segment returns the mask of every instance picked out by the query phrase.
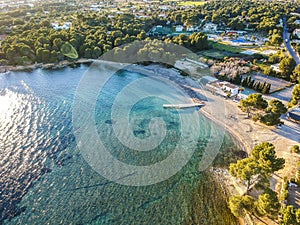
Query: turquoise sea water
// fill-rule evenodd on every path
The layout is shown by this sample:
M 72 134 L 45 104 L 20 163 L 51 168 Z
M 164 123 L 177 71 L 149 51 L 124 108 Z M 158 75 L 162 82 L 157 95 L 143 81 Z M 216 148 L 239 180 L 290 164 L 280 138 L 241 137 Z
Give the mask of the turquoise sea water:
M 235 220 L 226 207 L 226 202 L 218 186 L 206 173 L 198 171 L 198 165 L 210 131 L 214 125 L 201 115 L 199 141 L 192 158 L 178 173 L 167 180 L 153 185 L 136 187 L 120 185 L 104 178 L 93 170 L 84 159 L 77 147 L 73 131 L 72 116 L 72 108 L 74 96 L 78 84 L 88 67 L 82 64 L 79 68 L 66 68 L 58 70 L 43 70 L 39 69 L 29 72 L 12 72 L 0 75 L 0 210 L 0 224 L 185 224 L 235 224 Z M 95 122 L 99 136 L 104 140 L 105 145 L 112 155 L 126 163 L 136 165 L 149 165 L 162 160 L 170 155 L 180 136 L 179 113 L 190 113 L 190 111 L 179 112 L 175 110 L 163 110 L 162 105 L 166 101 L 153 97 L 145 98 L 133 107 L 130 117 L 132 121 L 134 136 L 144 138 L 150 135 L 148 127 L 152 117 L 159 117 L 163 119 L 167 127 L 166 137 L 159 147 L 149 152 L 141 153 L 123 147 L 113 134 L 112 126 L 114 121 L 110 119 L 112 105 L 115 98 L 122 88 L 145 75 L 127 71 L 123 71 L 113 76 L 98 98 L 95 111 Z M 223 150 L 233 145 L 233 141 L 227 136 L 227 145 L 223 145 Z

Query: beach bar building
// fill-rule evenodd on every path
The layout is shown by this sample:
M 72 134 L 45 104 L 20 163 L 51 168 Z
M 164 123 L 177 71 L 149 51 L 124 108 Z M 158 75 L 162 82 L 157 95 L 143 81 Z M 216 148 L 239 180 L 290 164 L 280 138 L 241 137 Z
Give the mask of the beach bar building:
M 300 108 L 296 108 L 291 111 L 287 113 L 288 118 L 293 121 L 300 123 Z
M 239 87 L 232 84 L 228 82 L 222 82 L 223 84 L 223 89 L 226 91 L 231 93 L 230 97 L 231 96 L 235 96 L 239 94 Z
M 232 84 L 226 81 L 222 81 L 214 78 L 210 78 L 209 76 L 206 76 L 199 82 L 204 83 L 205 81 L 205 87 L 209 90 L 215 94 L 217 94 L 227 98 L 227 97 L 231 97 L 236 96 L 239 94 L 239 87 Z

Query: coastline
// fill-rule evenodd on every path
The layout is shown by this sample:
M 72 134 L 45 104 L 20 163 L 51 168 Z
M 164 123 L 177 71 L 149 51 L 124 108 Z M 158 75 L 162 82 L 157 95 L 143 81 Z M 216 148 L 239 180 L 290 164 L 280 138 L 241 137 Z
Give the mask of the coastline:
M 170 219 L 178 217 L 178 221 L 184 221 L 190 218 L 205 218 L 205 220 L 216 221 L 208 224 L 218 224 L 216 220 L 221 221 L 225 218 L 232 218 L 230 212 L 227 208 L 227 204 L 226 200 L 223 196 L 215 193 L 223 193 L 215 183 L 203 178 L 202 174 L 197 172 L 197 166 L 198 160 L 195 160 L 185 168 L 186 174 L 183 170 L 183 176 L 174 177 L 163 183 L 143 188 L 138 188 L 140 193 L 131 188 L 112 183 L 107 184 L 106 179 L 94 173 L 90 166 L 83 161 L 81 156 L 76 148 L 74 139 L 67 139 L 65 144 L 73 144 L 67 149 L 62 148 L 63 154 L 58 154 L 56 158 L 46 163 L 47 174 L 41 176 L 43 180 L 34 182 L 34 186 L 29 188 L 22 200 L 17 206 L 24 207 L 29 207 L 19 216 L 17 215 L 11 219 L 12 223 L 16 221 L 20 223 L 35 221 L 61 221 L 61 215 L 66 214 L 71 221 L 74 221 L 72 212 L 78 208 L 76 205 L 72 208 L 66 207 L 65 212 L 53 207 L 47 212 L 46 220 L 43 215 L 44 209 L 48 210 L 49 205 L 49 198 L 54 206 L 62 201 L 66 203 L 65 199 L 76 202 L 80 205 L 85 204 L 89 204 L 94 201 L 99 203 L 100 209 L 100 213 L 105 212 L 107 208 L 101 206 L 109 203 L 109 211 L 114 204 L 119 205 L 118 196 L 126 195 L 131 196 L 136 194 L 135 198 L 130 198 L 137 201 L 129 201 L 125 200 L 127 204 L 122 204 L 124 209 L 133 202 L 135 203 L 127 215 L 131 218 L 142 218 L 143 210 L 137 211 L 140 209 L 152 210 L 148 213 L 151 221 L 151 216 L 159 211 L 163 212 L 162 217 L 167 218 L 169 213 L 177 216 L 170 217 Z M 44 96 L 50 96 L 49 100 L 45 98 L 45 102 L 47 102 L 47 112 L 54 112 L 58 120 L 46 119 L 55 125 L 58 121 L 59 123 L 67 126 L 59 127 L 59 131 L 64 131 L 65 128 L 72 136 L 72 129 L 67 128 L 73 126 L 69 119 L 62 112 L 72 112 L 67 109 L 72 107 L 70 95 L 75 89 L 71 93 L 67 89 L 69 87 L 76 87 L 77 82 L 80 75 L 85 73 L 89 66 L 84 66 L 77 68 L 70 68 L 58 70 L 43 70 L 39 69 L 32 72 L 24 72 L 26 79 L 23 78 L 23 73 L 15 72 L 11 72 L 11 75 L 3 75 L 3 79 L 15 79 L 17 84 L 20 80 L 24 80 L 25 84 L 21 88 L 31 87 L 32 82 L 41 91 L 36 91 L 36 96 L 40 93 Z M 89 219 L 99 215 L 99 209 L 95 206 L 95 213 L 87 214 L 84 219 Z M 106 117 L 104 114 L 103 121 L 103 126 L 112 129 L 110 124 L 106 124 Z M 110 197 L 112 192 L 114 198 L 106 199 L 106 197 L 101 198 L 103 191 Z M 112 211 L 110 218 L 115 219 L 119 211 Z M 45 115 L 43 110 L 40 114 L 34 114 L 35 118 L 39 118 L 39 115 Z M 174 204 L 173 205 L 177 206 L 169 209 L 164 206 Z M 139 196 L 143 197 L 146 192 L 146 198 L 139 200 Z M 32 99 L 28 99 L 24 104 L 28 104 Z M 87 171 L 82 174 L 77 172 L 83 170 Z M 119 81 L 124 81 L 123 77 L 119 77 Z M 48 83 L 39 83 L 40 79 Z M 60 136 L 58 133 L 55 137 L 59 140 Z M 45 137 L 51 141 L 51 135 Z M 95 190 L 97 190 L 97 197 L 95 201 Z M 78 212 L 84 212 L 84 206 Z M 125 215 L 123 221 L 129 221 Z M 52 150 L 56 151 L 56 145 L 54 145 Z M 120 88 L 128 83 L 120 84 Z M 32 202 L 36 199 L 34 206 L 32 206 Z M 41 210 L 31 210 L 31 207 Z M 195 156 L 200 160 L 201 155 Z M 47 140 L 42 143 L 48 144 Z M 39 136 L 34 136 L 39 140 Z M 8 153 L 11 148 L 7 148 Z M 62 180 L 66 174 L 66 179 Z M 52 188 L 47 188 L 50 184 Z M 123 187 L 123 192 L 119 189 Z M 202 193 L 198 188 L 202 188 Z M 195 197 L 199 197 L 197 202 Z M 67 99 L 65 103 L 65 95 Z M 161 109 L 159 105 L 157 109 Z M 138 215 L 133 217 L 130 215 Z M 227 224 L 223 220 L 223 224 Z
M 239 146 L 246 152 L 250 154 L 253 147 L 257 144 L 263 142 L 270 142 L 275 145 L 278 157 L 284 157 L 286 160 L 286 165 L 289 165 L 289 169 L 297 170 L 297 162 L 300 158 L 300 154 L 296 156 L 290 153 L 288 148 L 296 144 L 300 143 L 300 125 L 292 123 L 292 122 L 284 118 L 284 126 L 280 129 L 273 127 L 268 127 L 253 121 L 247 118 L 246 113 L 243 113 L 238 107 L 238 103 L 234 102 L 230 99 L 225 99 L 219 96 L 213 94 L 196 81 L 197 78 L 182 76 L 179 70 L 175 68 L 165 68 L 158 64 L 153 64 L 146 66 L 135 64 L 129 64 L 127 67 L 126 64 L 121 64 L 123 69 L 133 70 L 133 71 L 147 74 L 151 76 L 164 77 L 170 80 L 182 88 L 189 94 L 191 98 L 197 98 L 205 101 L 205 106 L 198 111 L 204 116 L 218 125 L 224 128 L 227 132 L 233 136 Z M 105 62 L 101 60 L 85 59 L 79 59 L 73 62 L 67 61 L 63 61 L 58 64 L 37 64 L 26 66 L 9 67 L 9 71 L 18 71 L 41 68 L 50 69 L 57 69 L 76 64 L 81 64 L 95 62 Z M 292 175 L 287 171 L 280 170 L 277 174 L 283 177 L 285 176 L 289 177 Z M 2 70 L 8 67 L 0 67 L 0 72 L 6 72 Z M 113 62 L 116 66 L 118 63 Z
M 81 58 L 74 61 L 71 61 L 65 60 L 58 63 L 37 63 L 29 65 L 25 65 L 7 66 L 0 66 L 0 73 L 4 73 L 12 71 L 25 71 L 37 69 L 39 68 L 44 69 L 57 69 L 62 68 L 68 66 L 79 64 L 86 64 L 91 63 L 95 60 L 91 59 L 89 59 Z
M 132 70 L 132 71 L 155 77 L 163 77 L 170 80 L 182 88 L 189 95 L 191 99 L 196 98 L 204 100 L 206 105 L 198 110 L 201 114 L 214 123 L 225 129 L 233 138 L 236 143 L 249 154 L 251 147 L 245 138 L 244 133 L 240 132 L 238 127 L 232 126 L 232 122 L 237 122 L 234 120 L 232 121 L 231 113 L 232 114 L 231 110 L 241 110 L 235 105 L 230 104 L 237 104 L 229 100 L 224 100 L 223 98 L 214 95 L 205 89 L 196 81 L 189 77 L 182 76 L 179 71 L 175 69 L 165 68 L 158 64 L 154 64 L 149 66 L 133 65 L 125 66 L 124 69 Z M 228 170 L 220 169 L 213 170 L 214 168 L 210 171 L 211 175 L 221 188 L 221 193 L 228 197 L 233 194 L 238 194 L 240 190 L 242 191 L 238 182 L 230 177 Z M 47 67 L 44 65 L 41 67 L 30 67 L 30 69 L 44 68 L 47 69 L 58 69 L 75 63 L 73 62 L 66 62 L 58 67 Z M 16 67 L 15 71 L 21 69 Z M 240 114 L 245 115 L 244 113 L 239 112 Z M 243 222 L 239 220 L 240 224 Z M 76 62 L 81 64 L 82 62 Z
M 177 69 L 164 68 L 158 64 L 146 66 L 132 64 L 124 68 L 130 70 L 150 75 L 151 76 L 161 76 L 169 79 L 185 90 L 189 94 L 191 98 L 197 98 L 205 101 L 205 106 L 201 108 L 198 112 L 214 123 L 224 128 L 234 139 L 240 148 L 244 150 L 248 155 L 251 153 L 251 149 L 257 144 L 263 142 L 270 142 L 274 144 L 276 148 L 277 156 L 285 158 L 286 162 L 286 167 L 273 175 L 270 182 L 271 188 L 279 193 L 284 176 L 289 178 L 293 176 L 293 171 L 298 171 L 297 163 L 300 158 L 299 154 L 290 154 L 289 147 L 300 143 L 300 125 L 295 124 L 283 118 L 284 124 L 281 129 L 274 127 L 270 127 L 264 126 L 247 118 L 246 113 L 243 113 L 238 107 L 238 103 L 234 102 L 230 99 L 223 99 L 225 98 L 213 94 L 207 90 L 192 77 L 183 77 Z M 23 67 L 17 67 L 12 70 L 14 71 L 42 68 L 51 69 L 62 68 L 69 65 L 85 63 L 90 63 L 98 60 L 81 59 L 74 62 L 66 62 L 56 65 L 39 65 L 39 64 Z M 221 170 L 218 172 L 213 171 L 213 176 L 217 176 L 220 183 L 229 189 L 235 188 L 237 193 L 242 191 L 240 185 L 234 180 L 230 178 L 225 170 Z M 298 127 L 294 131 L 292 127 Z
M 210 120 L 224 128 L 236 140 L 240 147 L 250 155 L 253 148 L 256 144 L 263 142 L 269 142 L 274 144 L 277 156 L 285 158 L 285 168 L 273 174 L 270 180 L 270 188 L 280 194 L 282 184 L 285 177 L 289 178 L 293 177 L 298 169 L 297 165 L 300 159 L 299 154 L 293 153 L 290 152 L 290 147 L 300 143 L 300 125 L 283 118 L 284 124 L 280 129 L 276 127 L 270 127 L 263 125 L 248 118 L 246 114 L 241 111 L 238 107 L 238 103 L 234 102 L 230 99 L 225 99 L 220 96 L 214 95 L 209 91 L 204 88 L 188 87 L 199 93 L 206 96 L 208 100 L 205 106 L 200 109 L 200 113 Z M 213 175 L 224 188 L 228 190 L 231 195 L 243 195 L 245 192 L 245 185 L 239 180 L 231 176 L 228 169 L 212 168 L 211 171 Z M 239 218 L 240 224 L 253 223 L 252 218 L 248 216 L 243 219 Z M 264 218 L 267 224 L 275 225 L 274 221 Z M 217 112 L 224 112 L 222 113 L 215 113 Z M 298 198 L 298 205 L 300 202 Z
M 251 153 L 251 149 L 249 145 L 244 139 L 236 130 L 232 129 L 221 121 L 214 117 L 213 117 L 204 107 L 200 109 L 200 112 L 208 119 L 222 127 L 231 135 L 232 135 L 239 147 L 249 155 Z
M 189 87 L 205 96 L 206 96 L 208 100 L 205 106 L 200 109 L 200 112 L 207 118 L 226 129 L 234 138 L 239 144 L 249 155 L 256 144 L 263 142 L 269 142 L 274 144 L 277 156 L 286 159 L 285 168 L 273 174 L 270 180 L 270 188 L 280 194 L 282 183 L 285 177 L 289 179 L 295 176 L 296 172 L 298 169 L 298 163 L 300 159 L 300 154 L 292 153 L 289 151 L 292 146 L 300 143 L 300 125 L 292 122 L 285 118 L 281 118 L 284 124 L 280 129 L 275 126 L 269 127 L 254 121 L 246 117 L 248 116 L 238 108 L 238 103 L 234 102 L 230 99 L 224 99 L 223 97 L 214 95 L 209 91 L 203 88 Z M 228 170 L 221 170 L 214 173 L 222 183 L 223 181 L 226 187 L 233 190 L 232 194 L 243 194 L 244 185 L 237 180 L 232 178 L 229 174 Z M 268 221 L 269 224 L 274 224 L 270 221 Z M 222 113 L 215 113 L 217 112 L 224 112 Z M 300 202 L 298 198 L 298 205 Z
M 277 156 L 286 159 L 285 168 L 273 174 L 270 180 L 270 188 L 280 194 L 282 183 L 285 177 L 289 178 L 293 177 L 298 169 L 297 163 L 300 159 L 300 155 L 295 153 L 291 153 L 290 149 L 292 146 L 300 143 L 300 125 L 289 121 L 286 117 L 280 118 L 285 124 L 280 128 L 273 126 L 267 126 L 248 118 L 246 113 L 242 112 L 238 106 L 240 104 L 229 99 L 226 99 L 220 96 L 215 95 L 206 89 L 200 84 L 192 77 L 181 77 L 177 70 L 173 70 L 167 77 L 184 89 L 193 98 L 197 98 L 201 100 L 205 100 L 205 106 L 201 108 L 198 112 L 214 123 L 224 128 L 233 138 L 237 145 L 249 155 L 250 155 L 253 148 L 256 145 L 263 142 L 271 142 L 275 147 Z M 218 169 L 212 173 L 222 185 L 229 190 L 231 194 L 245 194 L 245 185 L 237 179 L 231 177 L 228 170 L 224 169 Z M 155 64 L 153 70 L 153 66 L 140 68 L 140 71 L 151 71 L 156 74 L 163 75 L 159 69 L 155 69 Z M 272 221 L 268 220 L 267 222 L 271 225 Z M 245 220 L 249 221 L 249 217 Z M 244 223 L 240 220 L 241 224 Z

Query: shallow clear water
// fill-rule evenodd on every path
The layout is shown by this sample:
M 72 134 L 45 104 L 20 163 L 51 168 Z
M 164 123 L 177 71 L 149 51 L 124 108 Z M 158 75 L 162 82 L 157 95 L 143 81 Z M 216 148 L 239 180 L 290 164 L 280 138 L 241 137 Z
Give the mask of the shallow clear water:
M 109 181 L 98 174 L 86 163 L 76 145 L 72 124 L 72 107 L 74 95 L 78 84 L 88 67 L 82 65 L 78 68 L 67 68 L 52 71 L 39 69 L 29 72 L 12 72 L 0 75 L 0 223 L 9 224 L 193 224 L 195 220 L 199 224 L 234 224 L 232 215 L 229 215 L 228 209 L 217 207 L 221 203 L 213 201 L 219 193 L 219 189 L 214 187 L 215 183 L 208 179 L 206 174 L 198 172 L 198 165 L 210 131 L 214 125 L 200 115 L 201 131 L 199 135 L 199 144 L 193 156 L 183 169 L 169 179 L 155 185 L 135 187 L 122 185 Z M 99 96 L 95 111 L 95 121 L 99 136 L 104 140 L 107 147 L 114 156 L 127 163 L 138 165 L 148 165 L 162 160 L 170 155 L 179 137 L 180 123 L 178 122 L 179 112 L 172 110 L 165 110 L 161 107 L 166 101 L 151 97 L 147 98 L 135 105 L 130 115 L 134 125 L 133 129 L 136 136 L 142 138 L 149 136 L 148 124 L 152 117 L 162 117 L 168 127 L 167 138 L 153 151 L 141 154 L 122 147 L 113 134 L 112 122 L 110 117 L 112 102 L 120 90 L 129 83 L 144 76 L 141 74 L 124 71 L 113 76 L 107 86 Z M 227 220 L 221 221 L 222 215 L 226 215 Z M 206 182 L 211 182 L 208 192 Z M 225 199 L 220 198 L 223 202 L 226 206 Z M 229 140 L 229 146 L 234 143 Z M 198 188 L 202 192 L 199 196 Z

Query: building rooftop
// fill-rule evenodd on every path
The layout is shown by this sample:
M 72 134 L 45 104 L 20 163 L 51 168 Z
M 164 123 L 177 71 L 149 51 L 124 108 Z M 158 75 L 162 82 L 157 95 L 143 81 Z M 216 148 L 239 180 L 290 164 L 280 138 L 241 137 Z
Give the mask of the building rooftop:
M 224 86 L 226 86 L 232 89 L 238 88 L 238 87 L 230 83 L 225 83 Z
M 218 81 L 218 79 L 214 77 L 210 76 L 205 76 L 201 77 L 200 81 L 201 79 L 201 83 L 209 83 L 213 82 Z

